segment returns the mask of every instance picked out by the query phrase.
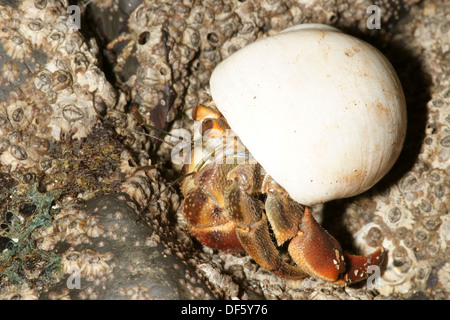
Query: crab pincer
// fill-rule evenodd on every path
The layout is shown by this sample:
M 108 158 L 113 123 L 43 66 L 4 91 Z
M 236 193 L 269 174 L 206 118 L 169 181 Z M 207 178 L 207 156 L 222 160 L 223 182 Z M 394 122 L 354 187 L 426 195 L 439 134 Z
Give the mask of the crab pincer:
M 368 277 L 368 271 L 370 266 L 380 266 L 383 261 L 384 255 L 384 251 L 382 247 L 370 255 L 366 256 L 360 256 L 347 254 L 343 254 L 339 243 L 324 229 L 315 221 L 308 208 L 306 208 L 301 220 L 301 226 L 297 236 L 289 244 L 289 252 L 294 261 L 309 274 L 317 278 L 332 282 L 339 285 L 346 285 L 361 281 Z

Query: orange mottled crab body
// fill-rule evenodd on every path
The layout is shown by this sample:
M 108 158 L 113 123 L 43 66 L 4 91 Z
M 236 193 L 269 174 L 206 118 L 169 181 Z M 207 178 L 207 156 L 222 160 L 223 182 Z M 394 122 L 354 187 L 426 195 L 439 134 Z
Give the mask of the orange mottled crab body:
M 186 177 L 181 184 L 181 189 L 184 196 L 183 212 L 191 233 L 203 244 L 214 249 L 223 250 L 234 253 L 247 252 L 262 267 L 282 277 L 293 279 L 299 279 L 308 275 L 340 285 L 350 284 L 367 278 L 370 265 L 379 266 L 382 262 L 384 254 L 382 247 L 367 257 L 344 254 L 338 242 L 315 221 L 308 208 L 294 201 L 282 186 L 272 179 L 256 161 L 230 129 L 226 121 L 214 107 L 201 105 L 193 110 L 193 119 L 202 123 L 200 132 L 194 132 L 194 140 L 203 140 L 203 145 L 191 154 L 191 163 L 185 166 Z M 278 248 L 288 241 L 288 252 L 294 263 L 290 264 L 281 259 Z M 273 232 L 276 244 L 272 240 L 270 229 Z

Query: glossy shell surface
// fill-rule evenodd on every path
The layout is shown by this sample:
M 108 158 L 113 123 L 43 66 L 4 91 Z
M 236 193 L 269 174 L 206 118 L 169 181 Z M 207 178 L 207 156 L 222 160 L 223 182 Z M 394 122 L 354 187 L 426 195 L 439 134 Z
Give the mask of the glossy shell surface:
M 398 157 L 402 147 L 406 131 L 406 105 L 401 85 L 393 68 L 383 54 L 367 43 L 329 26 L 317 24 L 306 24 L 287 29 L 274 36 L 257 41 L 233 54 L 217 66 L 210 79 L 211 95 L 218 108 L 255 158 L 275 180 L 283 186 L 297 202 L 308 205 L 356 195 L 369 189 L 388 172 Z

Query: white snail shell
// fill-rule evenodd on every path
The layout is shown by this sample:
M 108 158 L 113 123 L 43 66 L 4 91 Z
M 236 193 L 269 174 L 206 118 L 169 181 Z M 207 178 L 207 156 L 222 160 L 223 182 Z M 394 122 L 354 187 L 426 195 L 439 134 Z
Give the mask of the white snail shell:
M 393 68 L 386 58 L 376 49 L 367 43 L 329 26 L 317 24 L 306 24 L 287 29 L 277 35 L 259 40 L 233 54 L 218 65 L 211 76 L 210 87 L 213 100 L 232 128 L 252 154 L 271 176 L 287 190 L 293 199 L 305 205 L 311 205 L 336 199 L 354 196 L 369 189 L 389 171 L 398 157 L 404 142 L 406 130 L 406 105 L 401 85 Z

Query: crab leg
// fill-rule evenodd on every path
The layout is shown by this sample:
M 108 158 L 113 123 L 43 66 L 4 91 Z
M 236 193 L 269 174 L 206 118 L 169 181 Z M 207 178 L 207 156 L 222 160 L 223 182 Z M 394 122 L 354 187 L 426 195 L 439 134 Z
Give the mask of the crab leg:
M 232 166 L 228 165 L 218 165 L 214 163 L 206 164 L 204 169 L 193 178 L 184 180 L 181 186 L 182 190 L 185 195 L 185 200 L 183 204 L 183 208 L 184 216 L 191 227 L 191 234 L 197 238 L 201 243 L 209 247 L 220 250 L 227 251 L 231 253 L 245 252 L 238 239 L 235 231 L 236 227 L 234 223 L 227 220 L 223 214 L 224 208 L 224 201 L 223 194 L 227 184 L 226 175 L 230 170 Z
M 294 201 L 284 189 L 271 178 L 267 177 L 263 189 L 268 195 L 266 202 L 266 210 L 277 240 L 279 246 L 288 239 L 292 239 L 288 247 L 289 253 L 297 265 L 308 274 L 318 278 L 330 281 L 336 280 L 345 269 L 344 257 L 339 243 L 332 237 L 318 224 L 312 216 L 308 208 L 305 208 Z
M 268 227 L 268 222 L 263 210 L 263 204 L 254 199 L 253 195 L 259 188 L 261 181 L 258 181 L 258 175 L 251 174 L 258 171 L 251 167 L 251 165 L 239 166 L 228 174 L 228 180 L 234 180 L 231 186 L 225 191 L 226 202 L 227 206 L 225 211 L 228 219 L 236 224 L 236 234 L 242 246 L 248 254 L 250 254 L 255 261 L 264 268 L 280 276 L 287 278 L 297 279 L 305 277 L 306 273 L 300 268 L 296 266 L 290 265 L 281 260 L 277 249 L 271 239 Z
M 292 279 L 299 279 L 305 277 L 307 274 L 302 269 L 292 265 L 290 265 L 282 261 L 277 250 L 270 237 L 268 228 L 267 219 L 263 212 L 261 219 L 248 225 L 245 229 L 237 228 L 236 233 L 243 247 L 257 263 L 265 269 L 270 271 L 279 276 Z
M 254 167 L 250 165 L 237 167 L 228 173 L 227 178 L 234 181 L 225 193 L 227 207 L 224 213 L 228 220 L 236 224 L 236 234 L 244 249 L 264 268 L 282 277 L 298 279 L 304 277 L 305 273 L 317 278 L 332 282 L 338 285 L 345 285 L 366 279 L 369 266 L 374 265 L 380 265 L 383 259 L 383 251 L 379 250 L 367 257 L 344 254 L 338 242 L 324 229 L 315 220 L 308 209 L 295 202 L 282 187 L 269 177 L 261 181 Z M 278 246 L 290 238 L 291 240 L 287 249 L 297 266 L 290 265 L 282 261 L 276 248 L 270 237 L 267 222 L 269 220 L 275 235 Z M 260 191 L 264 191 L 268 195 L 265 205 L 266 214 L 264 214 L 264 205 L 255 200 L 254 195 Z

